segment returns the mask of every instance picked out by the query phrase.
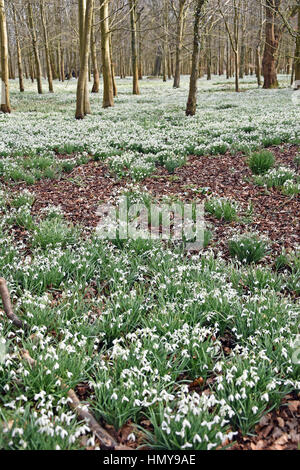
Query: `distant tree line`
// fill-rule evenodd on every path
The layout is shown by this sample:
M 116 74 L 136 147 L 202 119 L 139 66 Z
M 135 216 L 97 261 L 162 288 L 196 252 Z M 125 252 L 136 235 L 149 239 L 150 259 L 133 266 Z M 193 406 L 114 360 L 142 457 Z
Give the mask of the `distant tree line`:
M 100 76 L 103 75 L 103 107 L 112 107 L 117 93 L 116 76 L 123 78 L 131 76 L 133 94 L 138 95 L 140 91 L 139 81 L 145 76 L 170 80 L 174 88 L 180 87 L 180 79 L 183 74 L 190 75 L 190 88 L 186 114 L 193 115 L 196 110 L 197 79 L 204 76 L 210 81 L 213 75 L 226 75 L 227 79 L 235 76 L 235 90 L 239 92 L 239 81 L 245 76 L 256 76 L 258 85 L 268 89 L 278 87 L 277 73 L 289 74 L 292 85 L 300 88 L 300 0 L 0 0 L 1 110 L 10 113 L 9 80 L 18 77 L 20 92 L 24 92 L 24 78 L 36 81 L 38 93 L 43 94 L 42 78 L 48 79 L 48 92 L 55 92 L 54 80 L 62 81 L 78 78 L 76 118 L 80 119 L 90 112 L 89 97 L 89 81 L 94 94 L 99 92 Z

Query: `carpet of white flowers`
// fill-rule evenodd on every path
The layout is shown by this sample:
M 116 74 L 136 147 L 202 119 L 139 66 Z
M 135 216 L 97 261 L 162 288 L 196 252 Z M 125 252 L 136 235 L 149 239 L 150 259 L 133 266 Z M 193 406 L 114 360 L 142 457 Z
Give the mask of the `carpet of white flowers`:
M 79 449 L 86 435 L 85 445 L 98 446 L 86 423 L 80 422 L 69 406 L 63 383 L 72 388 L 82 383 L 90 385 L 86 404 L 100 423 L 112 425 L 117 431 L 128 422 L 133 424 L 128 443 L 140 439 L 142 429 L 146 445 L 158 449 L 216 449 L 233 441 L 238 431 L 245 435 L 251 433 L 263 415 L 280 404 L 283 396 L 300 388 L 300 366 L 293 358 L 298 345 L 300 304 L 287 288 L 292 270 L 299 281 L 300 261 L 299 252 L 294 254 L 292 268 L 275 272 L 272 267 L 225 260 L 208 249 L 188 256 L 179 245 L 168 246 L 156 241 L 140 240 L 114 243 L 99 239 L 93 234 L 86 235 L 82 228 L 69 225 L 59 207 L 49 207 L 33 217 L 34 186 L 17 193 L 13 191 L 13 181 L 25 181 L 32 184 L 38 179 L 53 177 L 78 165 L 84 165 L 89 155 L 106 160 L 118 178 L 125 167 L 134 181 L 154 172 L 156 155 L 172 155 L 172 161 L 182 159 L 188 154 L 218 154 L 230 149 L 244 151 L 282 142 L 299 143 L 299 108 L 292 102 L 290 89 L 266 91 L 256 89 L 255 79 L 247 77 L 242 84 L 243 93 L 232 93 L 233 83 L 219 78 L 199 83 L 199 109 L 196 118 L 185 118 L 184 111 L 188 81 L 184 77 L 182 88 L 173 91 L 171 84 L 145 79 L 141 84 L 142 96 L 132 98 L 130 80 L 118 81 L 119 93 L 114 109 L 102 110 L 99 95 L 92 98 L 93 114 L 80 123 L 74 120 L 75 85 L 73 81 L 57 85 L 55 95 L 38 96 L 32 84 L 23 96 L 17 93 L 17 83 L 13 83 L 12 102 L 15 111 L 9 116 L 0 115 L 0 217 L 0 276 L 7 280 L 12 297 L 15 313 L 26 322 L 27 330 L 18 329 L 6 320 L 0 308 L 0 449 Z M 20 356 L 24 348 L 39 364 L 31 368 Z M 57 160 L 55 152 L 73 157 Z M 144 430 L 142 423 L 150 422 Z

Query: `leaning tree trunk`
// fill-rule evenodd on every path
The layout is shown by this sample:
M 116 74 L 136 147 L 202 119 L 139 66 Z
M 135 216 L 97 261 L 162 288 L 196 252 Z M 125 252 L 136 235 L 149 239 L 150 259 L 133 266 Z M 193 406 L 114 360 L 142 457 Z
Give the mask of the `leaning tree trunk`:
M 131 53 L 132 63 L 133 85 L 133 95 L 140 95 L 139 86 L 139 77 L 138 62 L 137 39 L 137 25 L 136 6 L 137 0 L 129 0 L 130 15 L 131 33 Z
M 196 111 L 197 101 L 197 82 L 199 74 L 199 52 L 200 48 L 199 27 L 201 11 L 204 4 L 206 0 L 196 0 L 195 14 L 194 19 L 194 34 L 193 45 L 192 64 L 190 80 L 189 93 L 186 109 L 186 115 L 191 116 L 195 115 Z
M 45 44 L 45 54 L 47 70 L 47 76 L 48 80 L 49 92 L 52 93 L 54 92 L 53 87 L 53 80 L 51 64 L 50 58 L 49 47 L 48 34 L 47 30 L 46 23 L 44 8 L 44 0 L 40 0 L 40 7 L 41 21 L 42 25 Z
M 20 92 L 24 92 L 23 70 L 22 60 L 22 56 L 20 44 L 19 33 L 18 25 L 16 17 L 16 12 L 15 7 L 16 6 L 12 5 L 13 13 L 13 17 L 15 33 L 16 46 L 17 54 L 18 74 L 19 80 L 19 86 Z
M 36 71 L 36 77 L 37 81 L 38 93 L 41 94 L 43 93 L 42 88 L 42 74 L 41 65 L 38 48 L 37 43 L 37 39 L 34 20 L 33 15 L 32 7 L 30 2 L 29 0 L 27 4 L 28 12 L 28 22 L 31 36 L 34 55 L 35 59 Z
M 185 12 L 184 14 L 185 1 L 187 0 L 179 0 L 179 7 L 177 23 L 176 46 L 176 53 L 175 70 L 173 86 L 175 88 L 179 88 L 180 86 L 181 63 L 182 59 L 183 34 L 184 32 L 184 18 Z
M 276 22 L 278 9 L 280 5 L 281 0 L 266 0 L 266 17 L 265 36 L 266 34 L 265 43 L 264 54 L 262 64 L 264 80 L 263 88 L 268 89 L 274 88 L 278 88 L 278 82 L 276 68 L 276 62 L 280 36 L 279 32 L 279 28 Z
M 100 16 L 101 26 L 101 40 L 102 60 L 103 82 L 103 107 L 105 108 L 114 106 L 113 86 L 112 75 L 112 70 L 110 56 L 110 44 L 109 17 L 108 0 L 101 0 Z
M 80 40 L 80 72 L 77 84 L 77 94 L 76 119 L 83 119 L 86 114 L 90 112 L 89 105 L 87 107 L 86 96 L 86 92 L 88 84 L 88 65 L 89 59 L 90 39 L 92 23 L 94 0 L 87 0 L 85 6 L 85 0 L 78 0 Z
M 4 0 L 0 0 L 0 27 L 1 61 L 1 111 L 5 113 L 10 113 L 11 111 L 10 103 L 9 84 L 9 77 L 8 54 L 8 41 L 7 30 L 5 9 L 4 4 Z

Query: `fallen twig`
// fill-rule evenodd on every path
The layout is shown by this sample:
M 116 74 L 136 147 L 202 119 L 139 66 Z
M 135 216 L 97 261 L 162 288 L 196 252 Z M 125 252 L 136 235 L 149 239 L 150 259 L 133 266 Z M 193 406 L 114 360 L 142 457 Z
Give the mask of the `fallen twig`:
M 91 430 L 99 440 L 101 448 L 107 450 L 133 450 L 128 447 L 121 445 L 103 428 L 99 424 L 91 413 L 81 403 L 73 389 L 69 389 L 65 383 L 58 377 L 62 385 L 62 388 L 67 390 L 68 397 L 70 398 L 69 405 L 75 412 L 80 420 L 85 421 Z M 5 312 L 8 318 L 18 327 L 24 328 L 24 324 L 13 312 L 9 293 L 5 279 L 0 278 L 0 294 Z M 22 349 L 22 358 L 26 360 L 32 368 L 37 366 L 37 361 L 31 357 L 28 351 Z
M 93 432 L 100 442 L 101 448 L 107 450 L 133 450 L 125 446 L 119 445 L 113 438 L 105 429 L 101 427 L 94 417 L 81 403 L 73 389 L 69 389 L 60 379 L 62 388 L 68 390 L 67 394 L 71 401 L 69 403 L 70 407 L 75 411 L 79 419 L 88 423 L 89 429 Z M 30 355 L 28 351 L 24 350 L 22 352 L 22 358 L 26 360 L 30 364 L 31 368 L 37 366 L 37 361 L 33 359 Z

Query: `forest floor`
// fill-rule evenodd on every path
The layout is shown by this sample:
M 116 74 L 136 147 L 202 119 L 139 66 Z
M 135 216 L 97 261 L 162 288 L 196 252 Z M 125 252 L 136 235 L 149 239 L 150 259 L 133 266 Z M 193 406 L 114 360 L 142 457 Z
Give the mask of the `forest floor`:
M 187 84 L 186 77 L 179 93 L 156 81 L 144 81 L 144 93 L 136 100 L 130 94 L 130 81 L 119 81 L 120 94 L 114 110 L 96 112 L 81 124 L 71 119 L 74 102 L 74 83 L 59 85 L 57 94 L 37 97 L 31 88 L 23 97 L 14 92 L 16 113 L 8 117 L 0 116 L 0 276 L 7 278 L 15 312 L 27 325 L 27 330 L 17 329 L 0 314 L 0 448 L 55 449 L 95 448 L 100 444 L 69 408 L 62 382 L 73 388 L 97 419 L 119 443 L 135 448 L 142 445 L 156 449 L 300 449 L 299 349 L 300 237 L 300 175 L 299 110 L 285 87 L 285 78 L 281 77 L 282 89 L 270 93 L 255 89 L 255 80 L 249 77 L 242 82 L 243 93 L 234 97 L 232 83 L 220 78 L 210 83 L 200 80 L 198 116 L 194 119 L 184 118 L 184 102 Z M 176 241 L 100 239 L 95 230 L 101 219 L 97 211 L 102 203 L 115 205 L 122 194 L 128 204 L 141 203 L 145 205 L 203 203 L 205 210 L 205 247 L 200 251 L 185 251 L 185 243 Z M 263 148 L 274 155 L 273 169 L 261 176 L 254 175 L 249 166 L 249 156 Z M 32 368 L 22 360 L 20 352 L 25 349 L 42 367 Z M 100 97 L 93 97 L 94 110 Z

